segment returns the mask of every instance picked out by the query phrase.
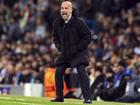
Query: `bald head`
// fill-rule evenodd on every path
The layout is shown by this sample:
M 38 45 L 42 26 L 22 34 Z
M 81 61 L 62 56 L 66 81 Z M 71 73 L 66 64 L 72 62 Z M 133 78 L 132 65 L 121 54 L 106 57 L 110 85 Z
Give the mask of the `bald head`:
M 69 1 L 65 1 L 63 2 L 62 2 L 61 6 L 61 10 L 60 10 L 62 18 L 65 20 L 67 20 L 72 13 L 72 8 L 73 6 L 71 2 Z
M 72 3 L 69 1 L 64 1 L 63 3 L 62 1 L 61 7 L 64 6 L 68 6 L 71 10 L 72 8 Z

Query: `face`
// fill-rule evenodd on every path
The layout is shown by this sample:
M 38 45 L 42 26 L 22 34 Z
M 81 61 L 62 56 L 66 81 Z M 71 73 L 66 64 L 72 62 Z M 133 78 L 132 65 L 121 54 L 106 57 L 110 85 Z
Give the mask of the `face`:
M 69 17 L 72 13 L 72 3 L 67 1 L 65 3 L 64 1 L 61 5 L 61 10 L 60 10 L 62 18 L 66 21 L 66 19 L 67 21 Z
M 107 78 L 111 78 L 113 75 L 114 74 L 110 72 L 106 72 L 108 73 L 105 73 L 105 77 Z
M 99 71 L 95 71 L 95 76 L 97 77 L 101 75 L 102 73 Z
M 114 73 L 118 73 L 120 71 L 119 66 L 117 63 L 115 64 L 114 64 L 112 69 Z

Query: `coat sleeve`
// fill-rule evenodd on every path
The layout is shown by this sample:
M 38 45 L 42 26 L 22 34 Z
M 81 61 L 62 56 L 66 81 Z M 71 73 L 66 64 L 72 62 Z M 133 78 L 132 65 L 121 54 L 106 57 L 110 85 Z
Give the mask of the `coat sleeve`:
M 55 45 L 55 46 L 60 53 L 61 49 L 61 46 L 59 37 L 57 32 L 57 28 L 56 19 L 53 25 L 53 33 L 52 31 L 53 37 L 53 41 Z
M 89 44 L 91 41 L 91 33 L 87 25 L 80 19 L 78 21 L 78 29 L 80 40 L 77 46 L 78 50 L 81 51 L 87 48 Z

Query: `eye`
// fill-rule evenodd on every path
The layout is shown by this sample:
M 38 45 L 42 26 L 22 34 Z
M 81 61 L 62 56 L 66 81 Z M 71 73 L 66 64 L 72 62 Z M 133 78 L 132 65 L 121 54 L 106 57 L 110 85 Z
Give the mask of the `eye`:
M 65 7 L 66 11 L 68 8 L 69 7 Z

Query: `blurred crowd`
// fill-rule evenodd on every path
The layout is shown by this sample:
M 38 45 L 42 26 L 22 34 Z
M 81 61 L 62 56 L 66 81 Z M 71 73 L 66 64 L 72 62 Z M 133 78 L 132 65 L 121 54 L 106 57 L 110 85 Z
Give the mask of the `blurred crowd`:
M 16 1 L 2 0 L 4 1 L 0 1 L 0 70 L 0 83 L 3 84 L 22 84 L 28 82 L 43 83 L 44 75 L 44 69 L 49 66 L 53 66 L 53 60 L 57 54 L 56 49 L 55 51 L 55 46 L 53 45 L 51 33 L 53 21 L 55 17 L 56 12 L 58 12 L 58 2 L 52 1 L 50 2 L 52 2 L 49 6 L 49 1 L 45 0 L 14 0 Z
M 79 15 L 84 18 L 91 31 L 92 35 L 92 41 L 89 47 L 89 66 L 87 67 L 87 71 L 89 75 L 92 93 L 92 98 L 96 99 L 99 97 L 104 100 L 112 100 L 121 101 L 124 97 L 123 101 L 129 99 L 128 96 L 132 95 L 140 97 L 140 87 L 134 85 L 139 84 L 140 86 L 140 20 L 140 4 L 139 0 L 76 0 L 72 0 L 75 8 L 79 10 Z M 19 85 L 23 84 L 27 82 L 43 83 L 44 75 L 44 70 L 48 67 L 53 66 L 53 62 L 58 53 L 54 45 L 51 34 L 54 20 L 57 16 L 59 12 L 60 6 L 60 0 L 0 0 L 0 84 L 12 84 Z M 131 85 L 135 89 L 130 88 Z M 68 73 L 74 73 L 72 71 Z

